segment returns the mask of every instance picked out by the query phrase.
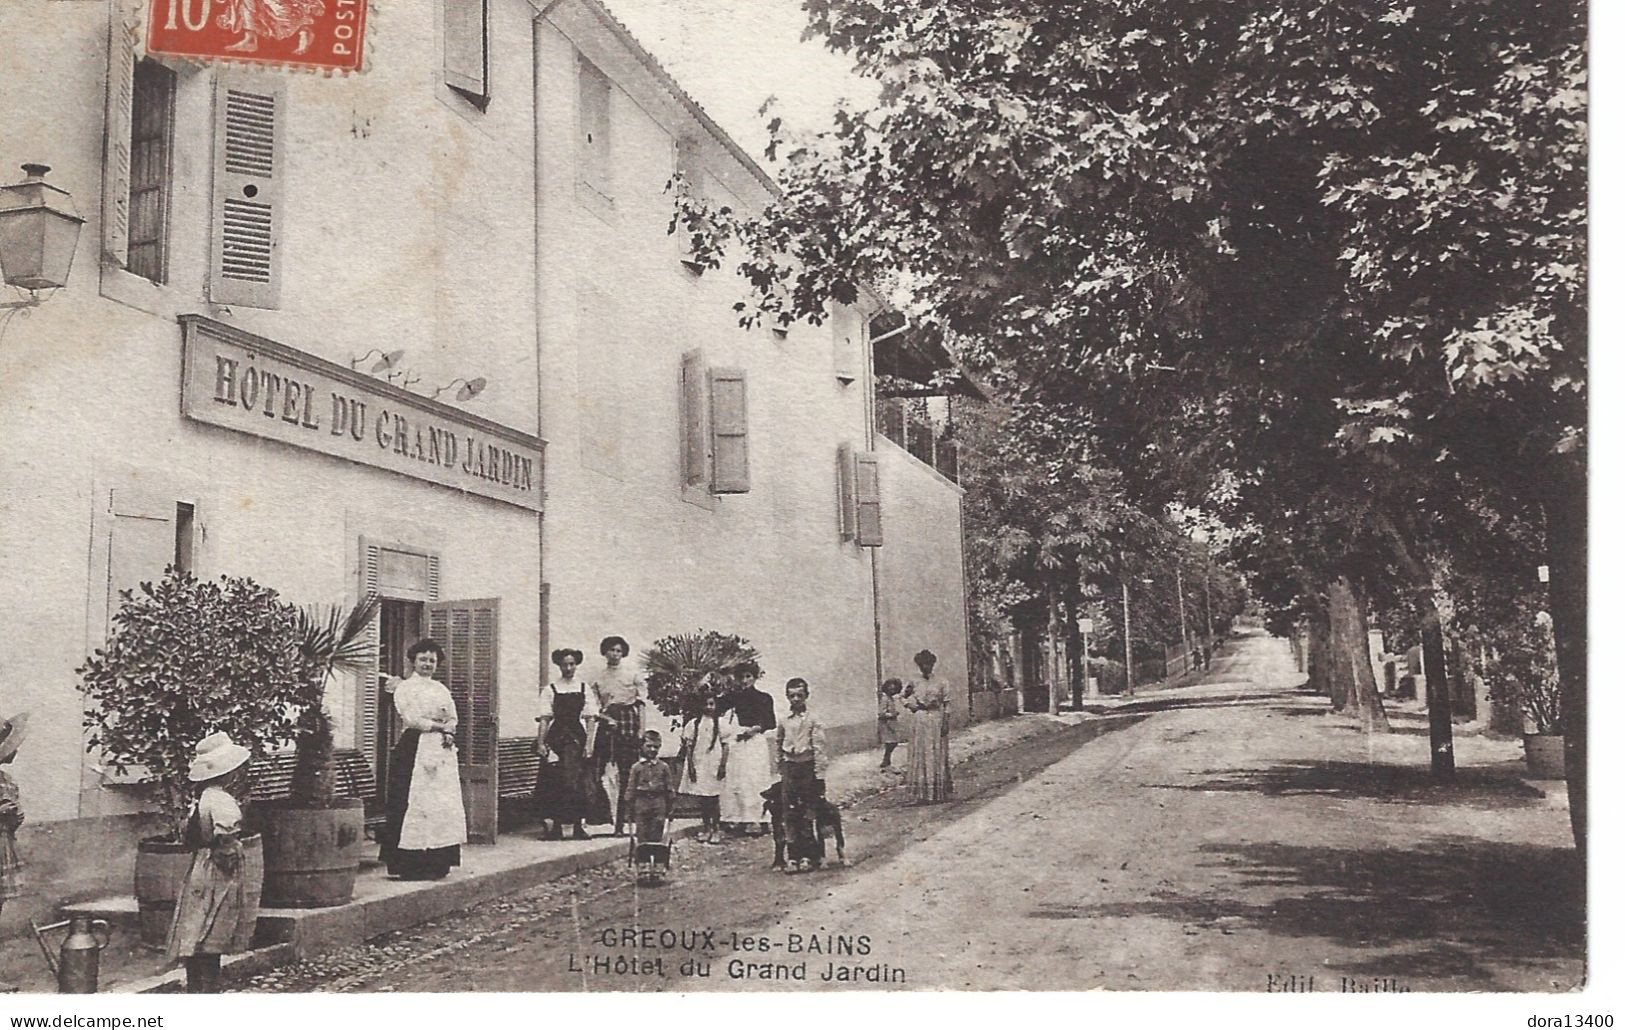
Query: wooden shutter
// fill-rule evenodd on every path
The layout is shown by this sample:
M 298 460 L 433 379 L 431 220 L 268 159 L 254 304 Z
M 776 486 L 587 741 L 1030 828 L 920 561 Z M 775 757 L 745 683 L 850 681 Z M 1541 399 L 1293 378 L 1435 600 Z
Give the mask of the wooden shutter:
M 134 74 L 138 33 L 123 2 L 110 4 L 102 207 L 103 252 L 106 260 L 122 267 L 127 263 L 130 196 L 130 176 Z
M 280 285 L 282 138 L 285 133 L 285 90 L 279 84 L 246 86 L 225 78 L 218 86 L 215 100 L 214 185 L 210 288 L 210 298 L 214 303 L 273 309 L 278 304 Z
M 363 644 L 373 656 L 358 684 L 356 746 L 370 762 L 378 754 L 377 745 L 380 718 L 379 697 L 383 682 L 388 675 L 387 661 L 380 643 L 380 617 L 376 615 L 362 635 Z M 379 565 L 380 547 L 364 540 L 361 545 L 359 584 L 359 597 L 375 596 L 379 591 Z M 374 769 L 374 775 L 382 779 L 383 769 Z
M 705 388 L 703 362 L 700 350 L 686 352 L 682 357 L 680 381 L 681 455 L 682 480 L 685 488 L 704 489 L 709 464 L 708 443 L 705 420 Z
M 488 0 L 442 0 L 443 54 L 444 81 L 450 87 L 483 104 L 489 97 Z
M 442 645 L 447 659 L 439 678 L 447 686 L 457 706 L 459 719 L 457 740 L 469 839 L 484 843 L 494 842 L 496 834 L 497 772 L 496 722 L 499 615 L 497 599 L 435 602 L 428 605 L 429 636 Z
M 854 452 L 850 444 L 842 443 L 837 452 L 837 490 L 839 530 L 842 540 L 852 540 L 856 535 L 856 506 Z
M 748 425 L 745 373 L 743 369 L 717 368 L 709 371 L 712 468 L 711 491 L 716 494 L 736 494 L 749 492 Z
M 121 591 L 139 589 L 141 583 L 161 580 L 167 566 L 173 562 L 175 547 L 175 500 L 166 493 L 136 487 L 118 487 L 111 491 L 109 511 L 111 518 L 108 563 L 108 618 L 119 609 Z
M 856 521 L 855 527 L 857 543 L 861 546 L 870 547 L 881 546 L 883 542 L 880 496 L 880 476 L 878 456 L 873 452 L 864 452 L 854 456 L 854 473 Z

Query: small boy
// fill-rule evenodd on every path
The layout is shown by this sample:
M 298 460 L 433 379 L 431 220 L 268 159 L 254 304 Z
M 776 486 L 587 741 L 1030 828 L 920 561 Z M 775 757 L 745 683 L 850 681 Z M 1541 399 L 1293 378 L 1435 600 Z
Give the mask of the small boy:
M 896 677 L 885 680 L 882 685 L 878 721 L 878 738 L 884 749 L 880 769 L 884 770 L 891 769 L 893 754 L 900 741 L 898 724 L 901 712 L 898 696 L 903 690 L 902 681 Z
M 807 709 L 811 688 L 805 679 L 797 677 L 787 681 L 785 692 L 790 712 L 778 721 L 775 734 L 777 764 L 781 778 L 784 823 L 790 860 L 785 872 L 791 874 L 821 868 L 821 858 L 814 817 L 817 806 L 824 796 L 828 754 L 823 723 Z
M 659 844 L 664 840 L 665 825 L 675 801 L 677 782 L 671 766 L 659 758 L 663 736 L 657 731 L 649 730 L 643 734 L 640 759 L 632 766 L 627 779 L 627 799 L 631 802 L 637 838 L 640 845 Z

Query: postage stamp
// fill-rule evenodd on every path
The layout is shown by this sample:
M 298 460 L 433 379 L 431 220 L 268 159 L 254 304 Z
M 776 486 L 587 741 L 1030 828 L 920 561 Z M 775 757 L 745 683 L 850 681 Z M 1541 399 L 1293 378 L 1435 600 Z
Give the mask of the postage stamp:
M 147 52 L 153 54 L 356 71 L 361 67 L 368 0 L 154 0 L 149 5 L 147 24 Z

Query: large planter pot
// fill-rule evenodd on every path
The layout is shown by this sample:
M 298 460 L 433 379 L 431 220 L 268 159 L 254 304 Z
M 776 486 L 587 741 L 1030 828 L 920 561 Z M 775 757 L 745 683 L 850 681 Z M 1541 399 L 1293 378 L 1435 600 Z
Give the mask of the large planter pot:
M 310 908 L 343 905 L 352 898 L 364 846 L 364 805 L 360 799 L 340 799 L 324 809 L 273 805 L 262 810 L 261 819 L 265 840 L 265 881 L 262 903 L 268 907 Z
M 145 947 L 161 949 L 166 945 L 177 901 L 192 860 L 193 851 L 182 843 L 160 838 L 147 838 L 138 843 L 135 870 L 135 894 L 138 904 L 138 922 L 141 942 Z M 250 834 L 242 838 L 248 926 L 257 919 L 264 869 L 261 836 Z
M 1532 777 L 1540 779 L 1561 779 L 1565 777 L 1564 747 L 1564 736 L 1555 734 L 1524 734 L 1526 763 L 1527 769 Z
M 138 907 L 138 918 L 141 942 L 148 947 L 161 948 L 165 945 L 177 899 L 191 862 L 192 851 L 182 843 L 159 838 L 147 838 L 139 841 L 135 865 L 134 886 Z

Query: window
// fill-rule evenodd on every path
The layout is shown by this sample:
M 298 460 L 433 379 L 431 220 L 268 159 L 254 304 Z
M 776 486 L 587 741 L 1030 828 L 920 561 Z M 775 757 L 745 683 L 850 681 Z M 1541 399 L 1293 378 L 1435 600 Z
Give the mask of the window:
M 222 79 L 215 98 L 214 185 L 209 293 L 213 303 L 275 309 L 279 302 L 282 235 L 281 189 L 286 106 L 284 87 L 262 75 L 240 81 Z
M 750 489 L 748 415 L 745 371 L 738 368 L 705 368 L 699 351 L 689 351 L 682 359 L 680 384 L 681 396 L 681 472 L 685 498 L 698 493 L 713 495 L 748 493 Z
M 578 59 L 579 165 L 581 179 L 606 197 L 612 196 L 611 127 L 611 87 L 608 76 L 583 56 Z
M 488 0 L 442 0 L 443 54 L 444 82 L 483 111 L 490 99 L 490 76 L 489 19 Z
M 175 541 L 172 564 L 183 574 L 193 574 L 195 570 L 194 559 L 195 523 L 195 507 L 192 503 L 178 502 L 175 507 Z
M 134 64 L 129 155 L 126 260 L 127 271 L 158 284 L 167 282 L 168 233 L 170 193 L 172 174 L 175 73 L 155 62 L 144 59 Z

